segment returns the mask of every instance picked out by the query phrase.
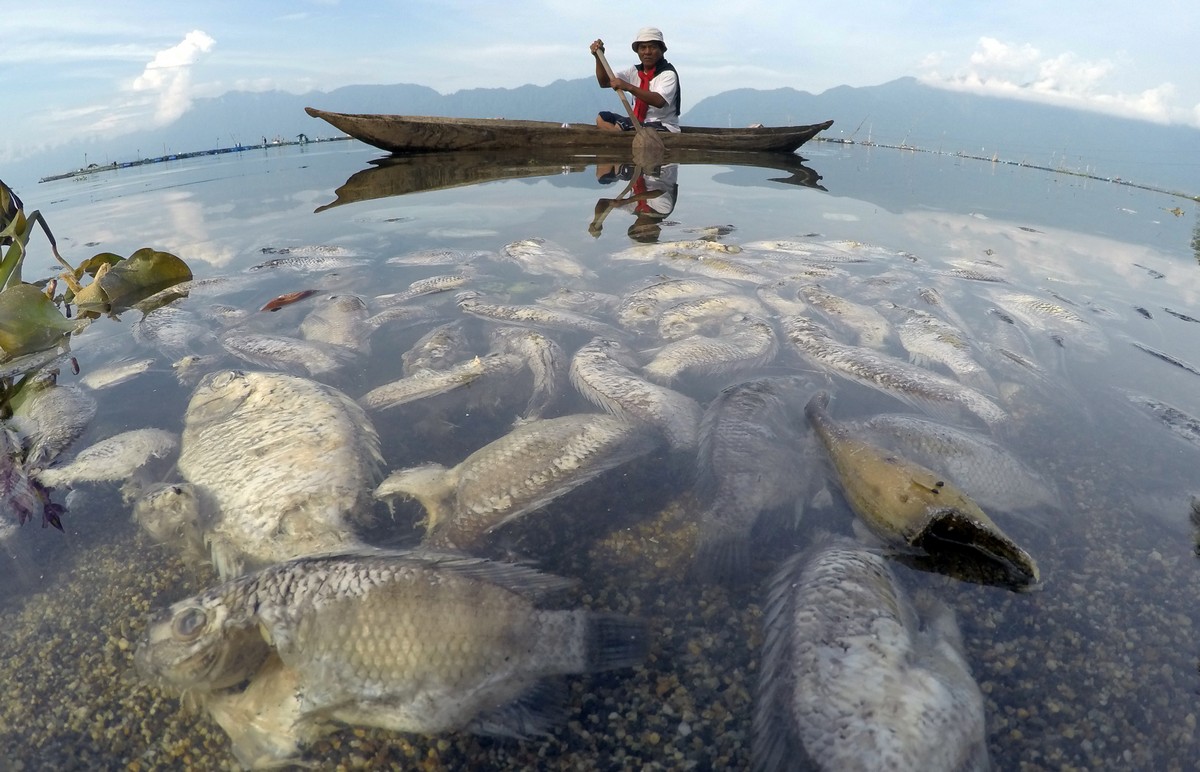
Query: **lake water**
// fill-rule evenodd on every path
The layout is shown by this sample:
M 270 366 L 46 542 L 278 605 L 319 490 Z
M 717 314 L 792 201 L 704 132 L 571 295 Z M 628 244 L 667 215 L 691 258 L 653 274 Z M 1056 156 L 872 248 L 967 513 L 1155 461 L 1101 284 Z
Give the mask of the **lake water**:
M 678 164 L 674 208 L 632 233 L 660 244 L 699 240 L 745 248 L 718 257 L 762 261 L 760 267 L 792 259 L 751 246 L 766 241 L 820 244 L 867 261 L 829 263 L 816 282 L 849 301 L 919 304 L 918 288 L 934 288 L 980 349 L 994 352 L 1013 334 L 1026 345 L 1024 365 L 1000 367 L 1003 358 L 986 359 L 1008 420 L 995 432 L 967 413 L 952 419 L 987 434 L 1058 488 L 1061 505 L 1032 513 L 991 512 L 998 525 L 1039 562 L 1043 586 L 1021 593 L 896 565 L 909 590 L 928 590 L 956 610 L 968 660 L 986 701 L 987 740 L 995 769 L 1196 769 L 1200 561 L 1189 496 L 1200 492 L 1200 227 L 1194 202 L 1109 183 L 1002 164 L 861 146 L 812 143 L 781 169 L 732 164 L 729 159 Z M 624 179 L 602 184 L 596 158 L 559 159 L 535 166 L 507 162 L 505 179 L 477 181 L 499 162 L 375 165 L 378 152 L 350 142 L 269 150 L 76 177 L 19 190 L 27 210 L 40 209 L 58 238 L 60 252 L 74 263 L 102 250 L 127 255 L 144 245 L 187 260 L 197 278 L 236 277 L 176 302 L 216 333 L 231 319 L 244 329 L 291 335 L 309 309 L 303 301 L 272 315 L 257 310 L 279 294 L 309 288 L 357 294 L 372 304 L 452 265 L 406 265 L 386 261 L 426 250 L 494 253 L 525 238 L 557 245 L 595 276 L 587 280 L 478 257 L 480 294 L 495 302 L 530 304 L 562 287 L 624 295 L 653 277 L 719 269 L 701 245 L 676 247 L 676 255 L 630 238 L 635 215 L 599 201 L 621 194 Z M 638 464 L 579 489 L 503 530 L 492 547 L 580 581 L 570 602 L 646 618 L 654 638 L 645 667 L 571 679 L 567 723 L 551 736 L 519 742 L 456 735 L 425 738 L 350 727 L 319 741 L 307 751 L 322 767 L 740 769 L 749 766 L 755 679 L 759 670 L 765 581 L 819 526 L 850 532 L 850 516 L 835 502 L 796 528 L 772 525 L 756 534 L 751 579 L 732 586 L 694 581 L 689 574 L 697 508 L 690 494 L 690 461 L 659 452 L 661 463 Z M 216 768 L 233 764 L 227 737 L 204 714 L 141 682 L 131 667 L 146 614 L 216 582 L 209 568 L 185 563 L 132 522 L 116 484 L 80 484 L 63 519 L 66 533 L 27 524 L 5 546 L 13 558 L 0 575 L 0 768 Z M 170 365 L 185 353 L 221 354 L 208 367 L 256 368 L 196 339 L 156 346 L 134 333 L 139 313 L 98 320 L 73 343 L 80 373 L 62 372 L 59 384 L 69 384 L 118 359 L 154 357 L 152 369 L 129 381 L 95 392 L 98 412 L 74 450 L 128 429 L 152 426 L 178 432 L 191 391 Z M 452 465 L 507 431 L 523 405 L 498 397 L 493 405 L 374 413 L 389 470 L 431 461 Z M 897 396 L 821 372 L 786 343 L 765 367 L 721 378 L 684 378 L 676 386 L 703 405 L 720 387 L 759 374 L 809 373 L 833 394 L 830 412 L 840 419 L 920 412 Z M 382 328 L 372 339 L 371 357 L 323 378 L 355 398 L 400 376 L 399 356 L 436 322 Z M 389 545 L 420 538 L 419 507 L 400 505 L 370 535 Z M 1021 317 L 1020 295 L 1057 306 L 1059 317 Z M 39 234 L 26 279 L 54 271 Z M 421 300 L 444 310 L 436 323 L 460 316 L 450 292 Z M 557 413 L 590 408 L 576 393 L 556 403 Z M 571 350 L 589 339 L 577 332 L 554 333 Z M 1179 411 L 1170 422 L 1143 405 L 1168 405 Z M 754 298 L 754 282 L 732 281 L 738 295 Z M 245 318 L 212 313 L 214 304 L 249 312 Z M 893 334 L 881 350 L 907 360 Z M 266 262 L 320 256 L 337 263 Z M 387 196 L 431 184 L 454 186 Z

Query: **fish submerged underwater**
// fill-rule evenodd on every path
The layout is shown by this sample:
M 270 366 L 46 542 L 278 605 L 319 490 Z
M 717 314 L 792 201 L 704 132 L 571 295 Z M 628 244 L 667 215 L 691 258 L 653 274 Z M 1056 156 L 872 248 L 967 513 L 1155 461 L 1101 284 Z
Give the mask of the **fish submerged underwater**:
M 355 553 L 297 558 L 232 580 L 154 614 L 134 657 L 140 674 L 166 688 L 216 703 L 216 718 L 267 713 L 258 726 L 243 726 L 233 735 L 235 755 L 255 769 L 294 761 L 302 746 L 340 723 L 427 734 L 461 731 L 517 738 L 544 733 L 563 718 L 563 687 L 554 677 L 637 666 L 645 656 L 648 640 L 645 624 L 635 618 L 573 609 L 557 610 L 538 607 L 547 595 L 569 588 L 571 581 L 519 565 L 436 552 L 363 550 Z

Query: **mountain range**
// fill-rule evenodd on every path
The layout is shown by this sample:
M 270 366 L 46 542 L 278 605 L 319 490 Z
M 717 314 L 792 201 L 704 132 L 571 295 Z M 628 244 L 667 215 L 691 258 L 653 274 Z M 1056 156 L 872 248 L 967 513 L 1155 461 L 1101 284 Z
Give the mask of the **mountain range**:
M 717 94 L 685 108 L 680 120 L 683 124 L 721 126 L 808 124 L 832 118 L 836 123 L 823 137 L 904 145 L 930 150 L 965 153 L 1089 173 L 1192 194 L 1200 193 L 1200 129 L 1151 123 L 1092 112 L 936 88 L 912 78 L 903 78 L 871 87 L 838 86 L 818 94 L 788 88 L 772 90 L 740 89 Z M 588 123 L 599 109 L 619 110 L 620 103 L 590 77 L 508 89 L 468 89 L 444 95 L 420 84 L 358 85 L 300 95 L 278 92 L 231 92 L 216 98 L 196 100 L 190 110 L 170 126 L 126 135 L 101 143 L 73 143 L 35 158 L 39 177 L 80 167 L 85 157 L 91 162 L 101 163 L 240 144 L 251 145 L 275 138 L 294 139 L 301 133 L 311 138 L 336 136 L 332 127 L 303 113 L 304 105 L 345 112 L 515 118 Z

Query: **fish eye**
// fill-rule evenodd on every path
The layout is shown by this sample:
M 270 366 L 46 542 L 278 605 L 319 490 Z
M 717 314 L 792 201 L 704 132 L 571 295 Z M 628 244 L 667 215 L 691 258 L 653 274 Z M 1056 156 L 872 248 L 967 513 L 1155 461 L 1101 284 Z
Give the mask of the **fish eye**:
M 176 616 L 173 622 L 173 632 L 177 637 L 187 640 L 194 638 L 203 630 L 207 623 L 207 614 L 201 608 L 191 607 Z

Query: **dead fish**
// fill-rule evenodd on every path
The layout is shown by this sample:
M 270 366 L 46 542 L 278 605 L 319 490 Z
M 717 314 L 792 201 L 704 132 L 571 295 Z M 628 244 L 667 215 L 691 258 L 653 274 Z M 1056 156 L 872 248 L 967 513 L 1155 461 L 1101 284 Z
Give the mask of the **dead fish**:
M 477 293 L 466 292 L 458 294 L 457 301 L 459 308 L 466 313 L 484 319 L 537 328 L 584 332 L 594 335 L 621 336 L 620 331 L 606 323 L 585 315 L 563 310 L 534 305 L 514 305 L 489 303 L 481 299 Z
M 436 326 L 416 341 L 401 357 L 402 371 L 405 376 L 411 376 L 423 370 L 444 370 L 470 356 L 470 346 L 462 320 L 457 320 Z
M 539 305 L 590 315 L 613 312 L 620 302 L 620 298 L 612 294 L 588 290 L 559 287 L 551 293 L 538 298 L 534 302 Z
M 991 426 L 1008 421 L 1008 414 L 987 396 L 956 381 L 871 349 L 838 343 L 820 326 L 803 317 L 785 317 L 782 321 L 785 337 L 803 357 L 817 365 L 850 379 L 907 401 L 925 410 L 944 411 L 949 405 L 965 408 Z
M 651 380 L 661 384 L 669 384 L 684 376 L 727 374 L 763 366 L 774 360 L 778 350 L 778 339 L 773 326 L 762 317 L 736 313 L 727 319 L 715 337 L 695 335 L 671 342 L 659 349 L 651 361 L 642 368 L 642 372 Z
M 249 770 L 275 768 L 292 764 L 305 766 L 301 757 L 303 748 L 336 729 L 333 725 L 306 715 L 300 671 L 284 665 L 278 654 L 271 652 L 243 689 L 231 689 L 191 694 L 230 738 L 232 752 L 242 766 Z
M 194 484 L 178 482 L 174 483 L 158 483 L 146 487 L 135 501 L 132 513 L 132 520 L 157 542 L 174 548 L 187 560 L 198 564 L 209 560 L 210 556 L 205 541 L 205 534 L 210 524 L 202 513 L 200 497 Z
M 1176 436 L 1193 445 L 1200 447 L 1200 419 L 1163 401 L 1144 395 L 1129 391 L 1122 390 L 1126 398 L 1134 405 L 1151 415 L 1157 418 Z
M 334 346 L 365 355 L 370 353 L 369 341 L 372 330 L 368 323 L 370 313 L 363 299 L 359 296 L 351 294 L 322 295 L 315 303 L 315 308 L 301 321 L 300 334 L 306 341 Z
M 314 376 L 320 376 L 335 372 L 354 362 L 358 357 L 358 351 L 341 346 L 286 336 L 248 332 L 235 332 L 224 335 L 219 342 L 228 352 L 249 363 L 261 367 Z
M 624 328 L 631 330 L 645 329 L 657 323 L 663 310 L 671 305 L 691 299 L 716 296 L 725 296 L 731 294 L 732 286 L 713 282 L 687 278 L 660 278 L 652 283 L 631 292 L 622 299 L 616 309 L 617 322 Z
M 650 452 L 656 444 L 649 431 L 637 423 L 604 414 L 578 414 L 524 423 L 508 434 L 480 448 L 453 468 L 430 464 L 395 472 L 383 481 L 374 493 L 381 501 L 401 497 L 418 499 L 427 513 L 425 545 L 438 548 L 471 549 L 479 546 L 490 532 L 537 509 L 615 467 Z
M 726 322 L 733 314 L 751 315 L 762 317 L 766 315 L 766 309 L 754 298 L 739 294 L 730 293 L 721 295 L 709 295 L 704 297 L 682 301 L 664 309 L 659 317 L 658 324 L 659 336 L 666 341 L 674 341 L 705 331 L 714 330 Z
M 690 254 L 694 256 L 738 254 L 743 250 L 740 246 L 704 239 L 639 244 L 613 254 L 610 259 L 622 261 L 648 262 L 677 255 Z
M 805 769 L 838 770 L 938 770 L 976 772 L 989 771 L 983 696 L 970 671 L 954 612 L 941 602 L 922 596 L 920 614 L 883 557 L 846 538 L 824 534 L 808 549 L 785 562 L 771 580 L 764 615 L 764 639 L 753 721 L 752 768 L 759 772 Z
M 177 380 L 180 384 L 194 386 L 198 380 L 220 361 L 221 357 L 214 355 L 202 355 L 190 354 L 184 356 L 171 364 Z
M 971 355 L 971 344 L 965 334 L 958 328 L 927 312 L 890 303 L 884 303 L 900 320 L 896 328 L 898 338 L 914 364 L 925 368 L 935 362 L 943 365 L 952 372 L 964 385 L 991 394 L 997 393 L 996 384 L 986 370 Z
M 769 283 L 774 277 L 757 270 L 745 262 L 713 254 L 689 252 L 680 252 L 665 254 L 662 259 L 668 265 L 677 270 L 701 275 L 720 280 L 751 284 L 755 286 Z
M 356 257 L 354 253 L 342 247 L 317 245 L 311 246 L 264 250 L 264 254 L 275 254 L 282 255 L 247 268 L 248 272 L 278 271 L 283 270 L 301 273 L 327 272 L 365 265 L 369 262 L 366 258 Z
M 486 377 L 513 375 L 520 371 L 524 363 L 519 357 L 501 353 L 492 353 L 482 357 L 477 356 L 450 366 L 443 370 L 419 370 L 399 380 L 379 386 L 360 397 L 358 402 L 363 408 L 374 411 L 390 409 L 418 400 L 447 393 Z
M 815 284 L 807 284 L 799 287 L 800 296 L 806 300 L 808 304 L 815 308 L 829 321 L 852 334 L 857 344 L 877 349 L 883 349 L 891 331 L 891 325 L 885 317 L 873 308 L 846 299 L 836 295 Z
M 124 383 L 150 370 L 156 362 L 152 357 L 118 362 L 96 369 L 91 370 L 80 378 L 80 383 L 94 390 L 100 390 Z
M 47 487 L 69 487 L 88 482 L 105 482 L 129 479 L 140 469 L 155 459 L 164 458 L 173 453 L 178 446 L 178 437 L 173 433 L 154 428 L 144 428 L 120 433 L 92 445 L 82 450 L 68 463 L 40 470 L 35 474 L 40 482 Z
M 1005 292 L 993 292 L 992 296 L 997 305 L 1028 327 L 1055 336 L 1061 336 L 1095 352 L 1106 352 L 1108 346 L 1102 332 L 1077 313 L 1064 306 L 1027 293 Z
M 389 307 L 408 302 L 418 297 L 461 289 L 478 276 L 474 270 L 466 269 L 454 274 L 440 275 L 422 279 L 412 282 L 404 291 L 376 296 L 375 301 L 383 307 Z
M 278 296 L 264 304 L 259 310 L 263 312 L 274 312 L 319 293 L 319 290 L 311 289 L 307 289 L 283 294 Z
M 804 412 L 827 451 L 848 504 L 862 522 L 876 537 L 895 547 L 915 549 L 935 558 L 944 550 L 948 553 L 965 551 L 981 561 L 990 561 L 1002 570 L 1007 583 L 1018 589 L 1039 583 L 1039 571 L 1033 559 L 1000 530 L 975 502 L 942 475 L 853 435 L 847 427 L 834 421 L 825 410 L 829 399 L 828 392 L 819 392 L 809 402 Z
M 232 737 L 250 742 L 234 751 L 241 758 L 254 757 L 264 766 L 285 763 L 321 724 L 338 723 L 429 735 L 459 731 L 513 737 L 545 733 L 564 718 L 558 676 L 631 667 L 643 661 L 647 647 L 646 624 L 636 619 L 578 609 L 551 610 L 538 607 L 545 597 L 569 587 L 570 581 L 523 566 L 454 555 L 366 550 L 357 553 L 296 558 L 217 586 L 153 614 L 133 658 L 141 676 L 173 691 L 215 695 L 224 687 L 252 679 L 242 709 L 260 700 L 271 703 L 262 730 L 241 729 Z M 240 708 L 236 700 L 217 709 Z
M 944 474 L 985 510 L 1007 512 L 1019 511 L 1047 513 L 1062 510 L 1060 497 L 1051 484 L 1012 453 L 989 438 L 978 433 L 911 415 L 897 414 L 880 414 L 848 425 L 851 432 L 915 462 Z M 1044 523 L 1047 515 L 1043 514 L 1038 519 Z
M 29 469 L 38 469 L 49 465 L 72 445 L 81 436 L 97 413 L 98 404 L 95 398 L 85 390 L 73 384 L 59 385 L 52 374 L 44 373 L 39 375 L 23 389 L 13 407 L 13 414 L 7 423 L 20 435 L 24 450 L 23 463 Z
M 800 379 L 767 377 L 743 382 L 723 389 L 706 408 L 699 427 L 699 446 L 695 466 L 695 492 L 703 507 L 698 518 L 699 532 L 694 565 L 703 577 L 720 581 L 737 581 L 746 575 L 750 563 L 750 533 L 762 513 L 794 505 L 818 475 L 813 473 L 811 435 L 802 416 L 802 404 L 810 385 Z
M 550 275 L 576 279 L 585 278 L 595 278 L 596 274 L 581 263 L 561 246 L 542 238 L 530 238 L 509 243 L 500 250 L 499 257 L 518 266 L 524 274 L 539 275 Z
M 446 248 L 433 248 L 416 251 L 405 255 L 388 258 L 385 262 L 391 265 L 422 266 L 464 265 L 471 264 L 480 259 L 490 257 L 492 253 L 484 251 L 470 251 Z
M 571 362 L 569 373 L 571 383 L 587 400 L 613 415 L 629 417 L 658 428 L 673 449 L 689 451 L 696 447 L 698 426 L 702 409 L 692 398 L 673 390 L 651 383 L 635 374 L 631 367 L 637 366 L 630 352 L 618 341 L 596 338 L 578 349 Z
M 194 390 L 185 415 L 178 469 L 183 478 L 195 486 L 211 525 L 205 533 L 219 574 L 228 577 L 239 573 L 245 568 L 358 543 L 351 526 L 372 518 L 371 494 L 382 462 L 378 436 L 364 411 L 341 391 L 315 381 L 281 373 L 224 370 L 207 375 Z
M 539 419 L 548 408 L 565 390 L 569 361 L 565 352 L 559 344 L 551 338 L 535 330 L 517 327 L 500 327 L 493 330 L 490 336 L 493 350 L 518 356 L 533 376 L 533 386 L 530 399 L 519 421 Z
M 1131 341 L 1135 347 L 1155 357 L 1171 364 L 1193 374 L 1200 375 L 1200 369 L 1193 365 L 1179 358 L 1136 341 Z
M 151 311 L 133 324 L 131 330 L 134 340 L 143 345 L 152 346 L 170 357 L 178 357 L 186 353 L 196 351 L 216 343 L 216 335 L 209 325 L 203 323 L 196 314 L 170 306 L 164 306 Z

